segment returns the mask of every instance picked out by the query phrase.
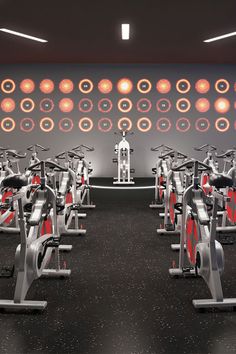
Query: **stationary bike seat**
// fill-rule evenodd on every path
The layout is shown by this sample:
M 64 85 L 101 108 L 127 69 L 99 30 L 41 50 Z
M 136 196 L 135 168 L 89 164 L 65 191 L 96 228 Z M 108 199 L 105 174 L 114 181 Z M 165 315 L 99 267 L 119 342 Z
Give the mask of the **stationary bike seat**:
M 212 175 L 209 180 L 209 185 L 213 186 L 218 189 L 222 188 L 231 187 L 233 186 L 233 179 L 229 176 L 221 174 L 217 174 L 219 175 Z
M 28 180 L 27 179 L 24 175 L 19 175 L 15 174 L 7 177 L 2 180 L 2 186 L 6 188 L 11 188 L 18 189 L 18 190 L 22 188 L 22 187 L 27 185 L 28 184 Z

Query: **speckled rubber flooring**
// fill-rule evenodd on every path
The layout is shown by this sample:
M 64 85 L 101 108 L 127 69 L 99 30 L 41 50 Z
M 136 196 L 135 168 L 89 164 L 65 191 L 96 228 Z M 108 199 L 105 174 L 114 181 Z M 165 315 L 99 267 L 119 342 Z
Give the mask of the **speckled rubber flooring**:
M 28 294 L 28 299 L 49 301 L 45 311 L 41 313 L 24 313 L 0 312 L 0 353 L 15 354 L 56 353 L 104 354 L 227 354 L 236 352 L 236 312 L 209 311 L 202 313 L 196 312 L 190 301 L 194 298 L 205 298 L 210 295 L 202 279 L 171 279 L 168 274 L 168 269 L 178 255 L 170 250 L 170 243 L 177 240 L 175 236 L 158 236 L 155 231 L 160 221 L 157 217 L 157 212 L 148 208 L 153 191 L 107 191 L 95 190 L 92 196 L 98 207 L 88 212 L 88 218 L 83 222 L 87 229 L 87 236 L 76 238 L 68 237 L 63 239 L 64 243 L 73 244 L 72 253 L 62 255 L 62 262 L 72 269 L 71 278 L 66 280 L 42 279 L 35 281 Z M 236 246 L 224 246 L 226 259 L 225 273 L 222 279 L 226 298 L 236 296 L 236 264 L 235 260 Z M 18 236 L 0 235 L 0 266 L 13 263 L 15 248 L 18 242 Z M 9 299 L 13 297 L 15 277 L 10 279 L 0 279 L 0 298 Z

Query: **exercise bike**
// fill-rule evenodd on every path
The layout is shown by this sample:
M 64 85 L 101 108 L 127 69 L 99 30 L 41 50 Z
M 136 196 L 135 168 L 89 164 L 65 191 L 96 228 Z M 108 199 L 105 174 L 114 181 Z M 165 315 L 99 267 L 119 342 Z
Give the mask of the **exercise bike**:
M 16 250 L 15 259 L 15 268 L 17 275 L 14 297 L 13 300 L 0 300 L 0 308 L 15 309 L 33 309 L 42 310 L 47 306 L 47 301 L 42 301 L 24 300 L 34 280 L 38 279 L 42 276 L 49 277 L 70 277 L 71 271 L 67 269 L 62 269 L 60 265 L 60 253 L 59 251 L 60 239 L 57 222 L 57 216 L 56 193 L 51 187 L 47 185 L 47 179 L 45 171 L 45 167 L 55 168 L 59 171 L 66 171 L 62 167 L 50 161 L 41 161 L 29 167 L 30 171 L 41 172 L 40 178 L 41 182 L 36 188 L 34 193 L 32 211 L 30 217 L 25 221 L 22 199 L 24 195 L 22 188 L 27 185 L 28 181 L 26 177 L 22 175 L 12 175 L 5 178 L 2 182 L 3 186 L 12 190 L 12 196 L 9 197 L 10 203 L 17 201 L 18 205 L 19 215 L 20 237 L 21 241 Z M 47 268 L 50 262 L 53 252 L 55 259 L 55 268 Z
M 60 235 L 73 236 L 84 235 L 86 234 L 86 230 L 82 228 L 79 228 L 79 218 L 85 218 L 87 214 L 79 212 L 81 208 L 81 189 L 77 187 L 76 174 L 71 165 L 71 159 L 75 160 L 80 158 L 80 155 L 73 151 L 65 151 L 57 155 L 56 154 L 56 159 L 61 159 L 65 160 L 64 163 L 65 171 L 59 174 L 58 179 L 58 185 L 57 200 L 58 212 L 57 216 L 58 220 L 58 226 Z M 70 227 L 74 219 L 74 224 L 73 228 Z
M 133 154 L 133 149 L 130 148 L 130 144 L 129 143 L 126 139 L 127 135 L 133 135 L 133 132 L 129 133 L 128 131 L 120 131 L 121 136 L 122 134 L 122 139 L 119 143 L 115 145 L 115 149 L 114 150 L 117 155 L 117 158 L 113 158 L 113 163 L 117 163 L 118 169 L 118 177 L 114 177 L 115 181 L 114 180 L 113 184 L 125 185 L 123 184 L 134 184 L 133 178 L 129 175 L 135 172 L 135 170 L 130 168 L 130 157 L 132 152 Z M 117 134 L 116 132 L 113 134 Z
M 164 228 L 157 229 L 157 233 L 160 235 L 180 235 L 181 225 L 182 201 L 184 190 L 189 184 L 190 175 L 185 171 L 174 171 L 173 169 L 178 165 L 178 161 L 181 160 L 182 163 L 188 156 L 176 150 L 172 150 L 162 155 L 163 159 L 170 157 L 171 161 L 169 168 L 170 168 L 166 176 L 165 188 L 164 193 L 164 214 L 159 212 L 159 216 L 164 217 Z
M 222 289 L 221 278 L 224 268 L 224 254 L 222 246 L 216 239 L 217 216 L 218 200 L 228 200 L 220 190 L 232 186 L 233 182 L 231 177 L 224 175 L 210 175 L 209 184 L 213 187 L 212 196 L 213 200 L 212 207 L 212 215 L 210 218 L 207 208 L 205 194 L 201 187 L 199 174 L 204 171 L 211 172 L 211 167 L 195 159 L 187 161 L 172 170 L 177 171 L 182 171 L 188 165 L 193 166 L 194 170 L 193 181 L 191 185 L 185 190 L 183 197 L 182 220 L 182 225 L 180 243 L 179 263 L 178 268 L 170 268 L 169 272 L 171 276 L 201 276 L 206 283 L 210 291 L 212 299 L 200 299 L 191 301 L 196 309 L 216 307 L 220 308 L 236 306 L 236 299 L 224 298 Z M 185 267 L 185 255 L 186 253 L 189 265 Z M 184 247 L 186 243 L 186 252 L 185 254 Z
M 153 169 L 152 167 L 152 172 L 155 176 L 155 191 L 154 202 L 153 202 L 148 206 L 151 208 L 163 208 L 164 206 L 164 192 L 166 180 L 167 175 L 170 168 L 170 156 L 166 156 L 164 157 L 162 156 L 166 154 L 165 153 L 173 150 L 172 148 L 166 145 L 163 144 L 158 146 L 150 148 L 152 149 L 150 150 L 154 152 L 159 152 L 160 150 L 160 155 L 159 155 L 157 160 L 156 165 Z
M 1 187 L 0 192 L 0 232 L 9 234 L 19 233 L 19 229 L 17 213 L 14 209 L 18 207 L 16 202 L 15 208 L 7 203 L 7 199 L 12 195 L 12 191 L 7 188 Z M 16 151 L 17 150 L 13 150 L 6 148 L 0 147 L 1 154 L 0 156 L 3 160 L 1 164 L 0 177 L 0 184 L 7 176 L 14 175 L 15 173 L 19 174 L 20 172 L 18 160 L 26 157 L 26 154 L 22 154 Z M 13 165 L 15 165 L 15 172 L 13 169 Z
M 86 209 L 93 209 L 97 206 L 91 201 L 91 194 L 90 177 L 92 174 L 93 170 L 91 164 L 91 162 L 88 162 L 85 158 L 85 152 L 92 152 L 95 150 L 94 147 L 89 147 L 85 145 L 82 144 L 72 149 L 72 151 L 75 151 L 79 156 L 78 158 L 74 160 L 76 163 L 72 165 L 76 174 L 76 178 L 77 188 L 80 192 L 80 200 L 81 208 Z

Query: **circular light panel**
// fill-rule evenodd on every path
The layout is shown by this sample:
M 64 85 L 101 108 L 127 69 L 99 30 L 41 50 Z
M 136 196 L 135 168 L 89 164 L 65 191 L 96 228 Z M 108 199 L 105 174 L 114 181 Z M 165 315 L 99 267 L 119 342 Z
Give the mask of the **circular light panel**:
M 111 119 L 109 118 L 101 118 L 100 120 L 99 118 L 98 125 L 98 129 L 102 132 L 109 132 L 112 128 L 113 125 Z
M 6 98 L 2 100 L 1 103 L 1 108 L 3 111 L 8 113 L 14 111 L 15 107 L 15 101 L 13 99 L 9 98 Z
M 93 127 L 93 123 L 92 119 L 87 117 L 84 117 L 80 119 L 78 124 L 79 128 L 82 132 L 89 132 L 91 131 Z
M 33 130 L 35 126 L 34 120 L 31 118 L 23 118 L 20 122 L 20 130 L 22 130 L 24 132 L 29 133 L 29 132 L 33 131 Z
M 152 123 L 150 119 L 146 117 L 141 117 L 143 118 L 139 118 L 137 122 L 137 127 L 139 131 L 143 132 L 147 132 L 151 129 L 152 125 Z
M 169 119 L 167 118 L 159 118 L 157 121 L 156 126 L 157 130 L 161 132 L 168 132 L 171 128 L 171 123 Z
M 45 117 L 40 120 L 40 129 L 44 132 L 50 132 L 52 131 L 54 127 L 54 123 L 53 119 L 52 119 L 49 117 Z
M 22 80 L 20 84 L 20 88 L 22 92 L 28 94 L 32 93 L 35 89 L 35 84 L 33 80 L 29 79 L 25 79 L 23 80 Z
M 156 87 L 157 91 L 162 94 L 166 94 L 170 92 L 171 88 L 171 84 L 169 80 L 165 79 L 161 79 L 157 82 Z
M 118 121 L 117 125 L 119 130 L 124 130 L 128 131 L 131 130 L 132 126 L 132 122 L 131 119 L 130 119 L 126 117 L 122 117 L 124 118 L 120 118 Z
M 1 120 L 1 128 L 3 131 L 8 133 L 13 131 L 15 128 L 16 124 L 14 120 L 15 119 L 9 118 L 11 117 L 7 117 Z

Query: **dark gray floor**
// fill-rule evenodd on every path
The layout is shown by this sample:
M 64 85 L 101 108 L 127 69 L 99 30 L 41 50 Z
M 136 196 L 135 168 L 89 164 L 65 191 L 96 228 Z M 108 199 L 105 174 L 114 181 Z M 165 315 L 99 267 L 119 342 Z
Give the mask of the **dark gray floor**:
M 87 228 L 87 236 L 78 238 L 64 238 L 63 242 L 72 243 L 74 248 L 71 254 L 64 254 L 61 259 L 72 269 L 72 277 L 67 280 L 42 279 L 35 282 L 29 292 L 28 299 L 48 300 L 48 306 L 43 313 L 16 314 L 12 313 L 0 313 L 0 353 L 15 354 L 41 353 L 118 354 L 227 354 L 236 352 L 236 312 L 223 312 L 217 311 L 201 313 L 196 312 L 191 303 L 192 298 L 204 298 L 210 296 L 202 279 L 171 279 L 168 274 L 168 269 L 178 255 L 170 250 L 170 243 L 177 238 L 157 236 L 156 231 L 159 222 L 155 211 L 148 208 L 153 192 L 149 190 L 143 191 L 108 191 L 104 192 L 96 190 L 93 195 L 97 206 L 96 210 L 90 211 L 87 219 L 84 223 Z M 236 246 L 225 246 L 226 266 L 223 282 L 225 296 L 236 297 L 236 267 L 235 256 Z M 0 264 L 11 264 L 18 240 L 16 236 L 1 236 Z M 0 279 L 0 298 L 11 298 L 14 290 L 14 279 Z

